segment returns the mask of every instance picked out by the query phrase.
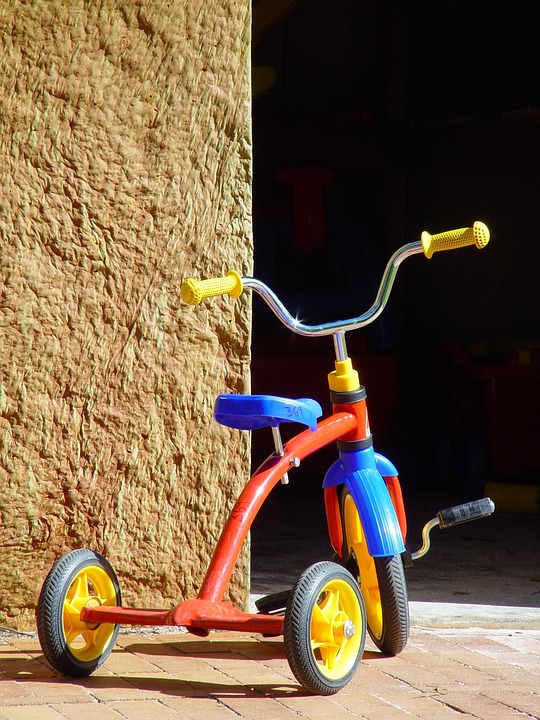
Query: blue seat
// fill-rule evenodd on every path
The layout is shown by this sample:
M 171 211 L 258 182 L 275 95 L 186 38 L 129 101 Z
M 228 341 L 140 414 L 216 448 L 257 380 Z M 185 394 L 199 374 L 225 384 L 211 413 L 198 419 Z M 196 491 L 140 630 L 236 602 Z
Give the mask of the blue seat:
M 296 422 L 308 426 L 311 430 L 315 430 L 317 426 L 317 418 L 322 415 L 322 409 L 316 401 L 308 398 L 292 399 L 266 395 L 221 394 L 216 400 L 214 410 L 214 417 L 221 424 L 238 429 L 253 430 L 268 426 L 278 427 L 281 422 Z

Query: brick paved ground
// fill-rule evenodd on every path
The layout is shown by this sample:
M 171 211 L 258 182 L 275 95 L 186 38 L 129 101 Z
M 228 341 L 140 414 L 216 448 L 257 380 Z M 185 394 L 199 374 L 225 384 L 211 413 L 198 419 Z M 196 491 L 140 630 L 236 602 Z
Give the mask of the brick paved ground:
M 521 720 L 540 719 L 540 560 L 538 543 L 540 514 L 524 516 L 503 515 L 433 535 L 434 550 L 408 573 L 413 627 L 409 644 L 398 658 L 384 658 L 368 643 L 363 662 L 352 682 L 332 699 L 304 695 L 289 670 L 281 639 L 266 640 L 260 637 L 218 632 L 203 640 L 187 634 L 121 632 L 117 646 L 103 668 L 86 680 L 78 682 L 56 676 L 43 661 L 37 638 L 0 632 L 0 720 L 236 720 L 350 720 L 356 717 L 365 720 Z M 280 523 L 270 522 L 271 532 L 262 532 L 254 544 L 254 592 L 276 591 L 281 581 L 288 588 L 296 573 L 325 555 L 324 533 L 317 526 L 314 506 L 304 513 L 285 503 L 278 507 Z M 299 537 L 302 517 L 311 535 Z M 286 553 L 275 546 L 280 534 Z M 305 546 L 314 557 L 301 554 Z M 430 517 L 430 510 L 422 510 L 421 516 Z
M 540 630 L 496 629 L 445 629 L 414 627 L 406 650 L 397 658 L 384 658 L 369 645 L 354 681 L 332 698 L 303 695 L 291 673 L 280 640 L 229 633 L 214 633 L 205 640 L 185 634 L 121 634 L 117 645 L 106 665 L 87 680 L 77 681 L 58 677 L 44 664 L 37 638 L 0 634 L 0 720 L 172 720 L 180 717 L 192 720 L 231 720 L 235 718 L 274 720 L 350 720 L 355 717 L 371 720 L 418 719 L 432 720 L 522 720 L 540 717 Z

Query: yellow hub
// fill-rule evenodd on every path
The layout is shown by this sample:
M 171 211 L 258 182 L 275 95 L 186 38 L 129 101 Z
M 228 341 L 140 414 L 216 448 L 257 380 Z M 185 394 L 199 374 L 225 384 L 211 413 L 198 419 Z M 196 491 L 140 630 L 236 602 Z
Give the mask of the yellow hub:
M 114 584 L 109 576 L 101 567 L 91 565 L 80 570 L 74 578 L 66 594 L 63 606 L 62 628 L 66 643 L 71 653 L 79 660 L 85 662 L 93 661 L 101 655 L 110 642 L 114 633 L 115 625 L 110 623 L 96 624 L 85 623 L 80 618 L 82 607 L 89 606 L 116 605 L 116 592 Z
M 360 588 L 365 603 L 367 624 L 375 638 L 381 639 L 383 632 L 383 617 L 381 597 L 375 562 L 369 553 L 359 515 L 351 494 L 346 494 L 343 508 L 345 536 L 347 540 L 348 550 L 354 554 L 358 567 L 360 579 Z
M 362 609 L 353 588 L 345 581 L 341 579 L 332 579 L 324 586 L 312 611 L 310 636 L 312 651 L 318 663 L 320 672 L 330 679 L 339 679 L 346 675 L 354 665 L 363 641 L 363 634 L 364 630 Z

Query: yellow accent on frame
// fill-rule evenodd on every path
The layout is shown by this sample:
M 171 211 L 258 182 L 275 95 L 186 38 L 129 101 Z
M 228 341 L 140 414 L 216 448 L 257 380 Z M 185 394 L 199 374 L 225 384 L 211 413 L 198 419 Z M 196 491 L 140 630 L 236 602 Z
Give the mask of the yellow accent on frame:
M 338 392 L 351 392 L 360 389 L 360 382 L 358 372 L 352 368 L 352 362 L 349 358 L 343 361 L 335 361 L 335 370 L 328 374 L 329 387 L 331 391 Z

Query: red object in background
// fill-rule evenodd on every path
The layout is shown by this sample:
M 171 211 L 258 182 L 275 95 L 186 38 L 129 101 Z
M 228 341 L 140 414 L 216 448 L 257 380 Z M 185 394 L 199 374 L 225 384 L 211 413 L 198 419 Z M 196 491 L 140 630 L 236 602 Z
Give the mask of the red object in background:
M 328 358 L 326 351 L 331 340 L 327 338 L 309 338 L 295 337 L 290 340 L 280 337 L 278 342 L 275 336 L 262 336 L 254 342 L 251 366 L 251 391 L 255 394 L 274 394 L 290 398 L 309 397 L 319 401 L 325 414 L 331 412 L 331 406 L 328 389 L 324 379 L 333 368 L 333 363 Z M 366 388 L 368 399 L 370 425 L 376 449 L 385 444 L 391 434 L 397 412 L 399 398 L 397 356 L 392 353 L 367 353 L 361 335 L 351 335 L 348 344 L 348 348 L 361 382 Z M 304 464 L 305 470 L 323 474 L 336 455 L 335 448 L 330 447 L 307 459 Z M 271 449 L 267 432 L 252 433 L 252 457 L 255 468 L 266 457 Z M 287 427 L 282 427 L 283 435 L 287 438 Z
M 537 473 L 540 468 L 540 451 L 538 418 L 540 405 L 540 367 L 536 365 L 523 366 L 501 365 L 470 365 L 458 369 L 457 375 L 465 385 L 463 391 L 478 412 L 478 431 L 485 437 L 492 478 L 499 480 L 515 478 L 532 473 Z
M 293 167 L 280 170 L 276 175 L 279 180 L 292 186 L 294 223 L 293 245 L 309 252 L 324 245 L 326 236 L 324 208 L 324 185 L 332 180 L 334 175 L 331 170 L 315 166 L 316 167 Z

